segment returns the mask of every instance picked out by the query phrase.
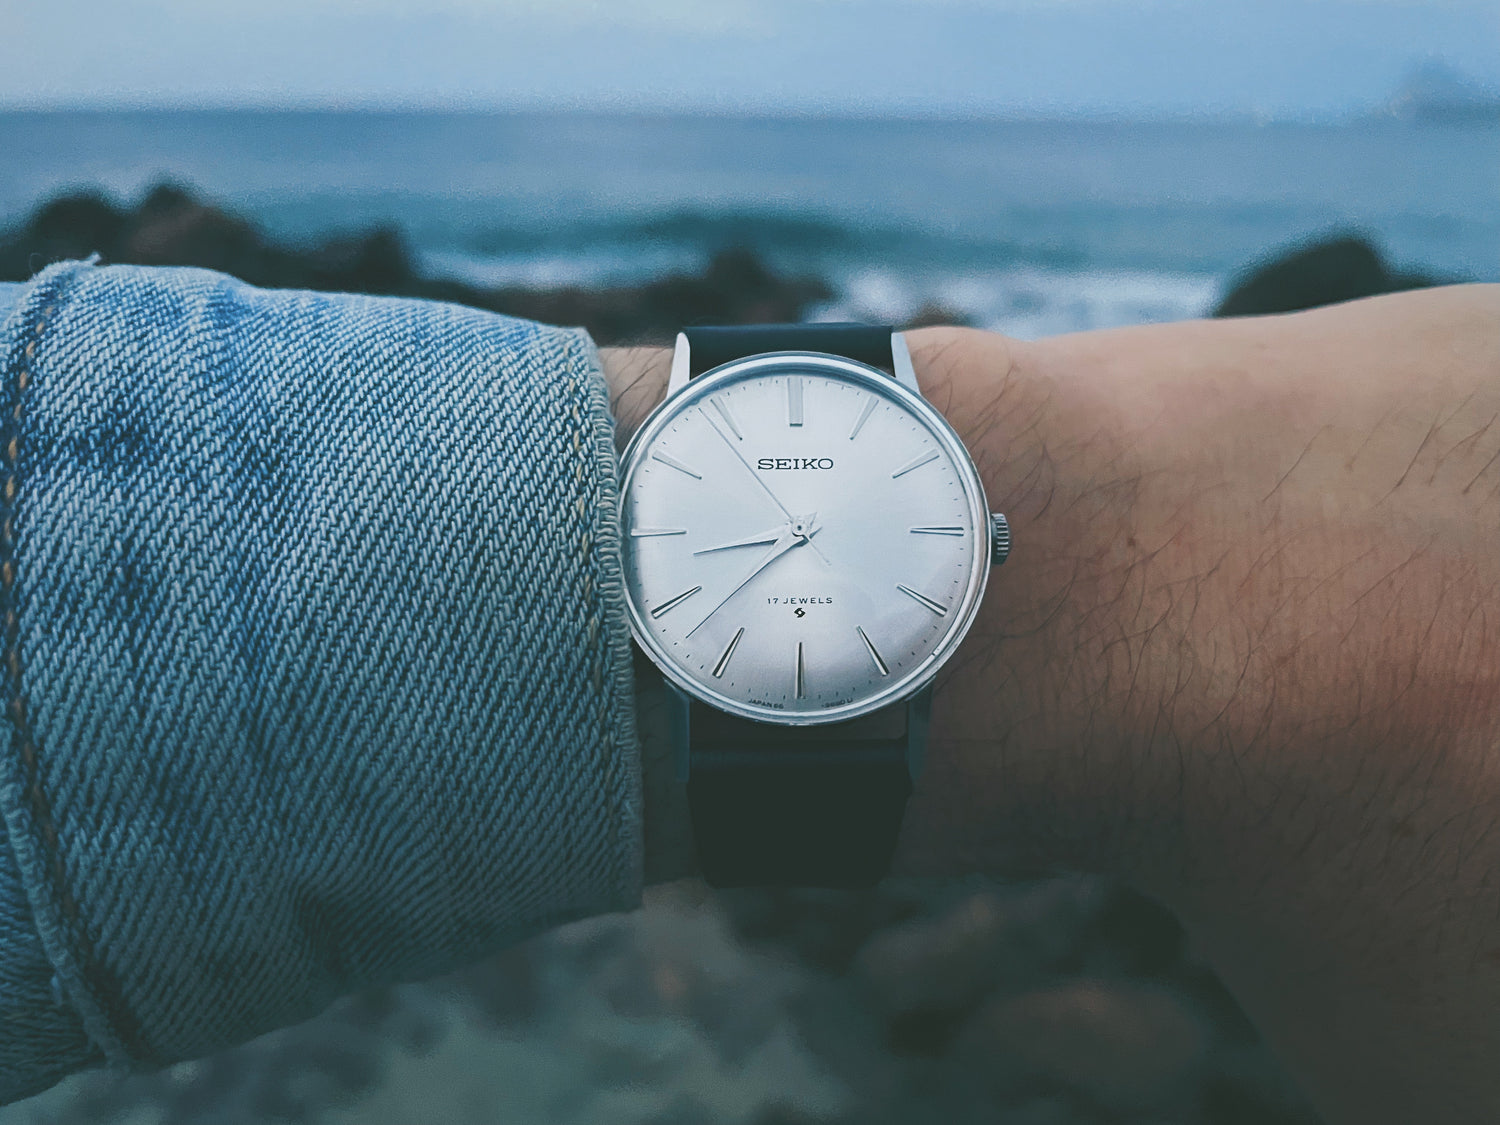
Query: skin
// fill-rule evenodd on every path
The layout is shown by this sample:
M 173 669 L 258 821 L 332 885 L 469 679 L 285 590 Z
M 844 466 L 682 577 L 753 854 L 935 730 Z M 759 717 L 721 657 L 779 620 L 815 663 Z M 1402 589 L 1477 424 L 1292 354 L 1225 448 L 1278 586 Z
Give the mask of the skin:
M 1025 342 L 967 329 L 929 328 L 907 335 L 922 388 L 966 440 L 994 508 L 1009 514 L 1015 545 L 968 638 L 939 681 L 926 767 L 909 809 L 896 866 L 907 874 L 951 875 L 1067 867 L 1111 873 L 1168 904 L 1330 1122 L 1500 1121 L 1500 285 L 1470 285 L 1386 296 L 1300 314 L 1110 330 Z M 647 769 L 648 875 L 658 882 L 692 873 L 691 838 L 680 790 L 673 784 L 658 691 L 643 677 L 640 700 Z M 660 348 L 605 351 L 622 443 L 663 395 L 670 353 Z

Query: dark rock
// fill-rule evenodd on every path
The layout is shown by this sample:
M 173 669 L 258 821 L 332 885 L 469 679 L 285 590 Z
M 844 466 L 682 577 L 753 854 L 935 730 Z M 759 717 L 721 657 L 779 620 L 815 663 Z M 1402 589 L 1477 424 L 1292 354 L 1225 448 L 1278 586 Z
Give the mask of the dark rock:
M 960 326 L 973 327 L 974 321 L 966 314 L 937 303 L 930 302 L 923 305 L 899 326 L 904 330 L 933 326 Z
M 311 251 L 308 260 L 315 288 L 332 288 L 319 283 L 325 278 L 344 280 L 350 290 L 374 293 L 392 293 L 411 285 L 413 280 L 413 265 L 402 236 L 394 228 L 379 228 L 363 234 L 329 241 Z
M 38 258 L 43 262 L 65 258 L 83 257 L 94 247 L 116 246 L 124 230 L 126 215 L 100 194 L 81 193 L 56 198 L 42 205 L 32 217 L 15 252 Z M 5 277 L 19 280 L 17 275 L 30 273 L 28 266 L 14 267 L 5 258 Z M 8 241 L 2 244 L 8 252 L 11 245 Z
M 1097 1115 L 1081 1113 L 1066 1098 L 1046 1096 L 1032 1098 L 1006 1111 L 1003 1125 L 1093 1125 L 1098 1120 Z
M 1213 1061 L 1212 1071 L 1203 1084 L 1200 1107 L 1201 1116 L 1206 1125 L 1319 1125 L 1320 1117 L 1302 1095 L 1283 1069 L 1262 1045 L 1220 1051 Z
M 379 1052 L 368 1043 L 329 1037 L 280 1044 L 280 1051 L 267 1060 L 245 1103 L 251 1120 L 276 1121 L 313 1121 L 327 1108 L 345 1103 L 373 1088 L 382 1075 L 383 1065 Z M 286 1081 L 286 1074 L 298 1074 L 297 1081 Z
M 1197 1014 L 1164 988 L 1119 982 L 1075 980 L 1011 997 L 998 996 L 987 1004 L 965 1029 L 960 1048 L 972 1067 L 985 1068 L 1001 1092 L 1024 1090 L 1033 1084 L 1078 1093 L 1102 1108 L 1117 1112 L 1188 1106 L 1197 1093 L 1199 1074 L 1208 1045 L 1209 1031 Z
M 1397 272 L 1386 263 L 1376 246 L 1364 237 L 1351 233 L 1295 246 L 1251 268 L 1234 282 L 1212 315 L 1219 317 L 1243 316 L 1296 311 L 1386 293 L 1440 284 L 1440 280 L 1423 274 Z
M 855 964 L 877 1006 L 891 1018 L 890 1035 L 893 1048 L 920 1053 L 941 1050 L 963 1017 L 996 990 L 1012 992 L 1036 987 L 1051 975 L 1078 960 L 1106 893 L 1100 880 L 1070 876 L 992 887 L 974 892 L 945 909 L 935 905 L 907 922 L 882 929 L 860 950 Z
M 438 1044 L 446 1030 L 446 1021 L 434 998 L 421 989 L 386 987 L 371 987 L 346 999 L 332 1014 L 362 1031 L 369 1031 L 383 1042 L 389 1042 L 399 1050 L 418 1056 L 425 1054 Z
M 795 1108 L 782 1105 L 776 1105 L 763 1110 L 752 1119 L 750 1125 L 868 1125 L 859 1118 L 831 1118 L 823 1116 L 810 1116 Z
M 792 889 L 757 889 L 723 892 L 719 898 L 729 920 L 742 940 L 788 948 L 808 965 L 839 974 L 849 969 L 856 953 L 876 931 L 932 908 L 919 894 L 914 896 L 896 885 L 888 885 L 877 891 L 848 891 Z
M 194 264 L 235 274 L 249 280 L 295 263 L 278 261 L 278 256 L 248 223 L 198 201 L 184 189 L 166 184 L 154 188 L 127 219 L 111 256 L 119 260 L 148 265 Z
M 714 1116 L 698 1099 L 684 1095 L 678 1095 L 663 1110 L 652 1117 L 648 1125 L 714 1125 Z
M 964 1011 L 978 1004 L 1003 976 L 1016 970 L 1009 946 L 1015 942 L 1014 919 L 994 892 L 980 891 L 945 913 L 913 920 L 881 931 L 860 950 L 855 964 L 879 1005 L 886 1011 L 900 1016 Z M 1023 972 L 1036 967 L 1029 963 Z
M 1167 974 L 1182 962 L 1185 950 L 1185 937 L 1182 925 L 1165 906 L 1127 887 L 1112 886 L 1090 928 L 1091 947 L 1087 959 L 1089 968 L 1096 972 L 1103 970 L 1114 974 L 1156 976 Z
M 729 989 L 711 980 L 698 980 L 687 994 L 686 1012 L 714 1044 L 720 1058 L 728 1065 L 738 1066 L 757 1048 L 761 1046 L 785 1017 L 779 996 L 756 996 L 753 989 Z
M 939 1057 L 947 1051 L 962 1029 L 972 1011 L 971 1003 L 951 1008 L 924 1007 L 898 1013 L 889 1020 L 887 1045 L 896 1054 L 926 1057 Z
M 447 977 L 436 985 L 449 994 L 465 996 L 483 1025 L 493 1029 L 513 1027 L 537 1017 L 543 1001 L 541 979 L 543 972 L 539 944 L 534 941 L 513 946 Z
M 1259 1034 L 1246 1013 L 1221 979 L 1205 964 L 1192 960 L 1185 960 L 1172 975 L 1172 985 L 1191 998 L 1195 1008 L 1213 1024 L 1220 1040 L 1249 1045 L 1259 1042 Z

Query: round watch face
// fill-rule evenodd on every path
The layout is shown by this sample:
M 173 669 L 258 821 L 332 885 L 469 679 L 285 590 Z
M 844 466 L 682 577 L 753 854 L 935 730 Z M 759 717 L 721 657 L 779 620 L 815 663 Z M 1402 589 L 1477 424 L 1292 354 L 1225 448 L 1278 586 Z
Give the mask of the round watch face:
M 891 377 L 861 364 L 826 356 L 781 354 L 739 360 L 698 377 L 650 418 L 625 453 L 622 498 L 627 600 L 636 639 L 671 681 L 715 707 L 752 719 L 791 725 L 845 720 L 909 696 L 928 683 L 965 634 L 983 593 L 989 554 L 989 518 L 980 480 L 962 443 L 934 409 Z

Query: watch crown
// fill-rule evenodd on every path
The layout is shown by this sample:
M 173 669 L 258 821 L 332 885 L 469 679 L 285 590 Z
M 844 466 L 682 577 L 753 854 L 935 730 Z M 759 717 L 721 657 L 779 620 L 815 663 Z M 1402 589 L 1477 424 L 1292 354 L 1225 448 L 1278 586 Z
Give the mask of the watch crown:
M 990 518 L 991 542 L 991 564 L 997 566 L 1004 563 L 1009 554 L 1011 545 L 1011 534 L 1006 516 L 1000 513 L 991 513 Z

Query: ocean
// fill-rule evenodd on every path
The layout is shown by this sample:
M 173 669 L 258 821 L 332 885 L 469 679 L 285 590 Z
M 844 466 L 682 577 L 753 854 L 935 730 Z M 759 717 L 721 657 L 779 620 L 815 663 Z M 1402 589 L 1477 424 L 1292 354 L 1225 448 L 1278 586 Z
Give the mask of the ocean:
M 0 226 L 18 223 L 37 203 L 65 189 L 96 188 L 126 203 L 164 178 L 185 184 L 289 241 L 306 241 L 379 223 L 402 229 L 425 271 L 486 285 L 603 285 L 701 267 L 717 248 L 748 245 L 779 270 L 819 273 L 836 293 L 816 317 L 901 320 L 928 306 L 1020 336 L 1195 316 L 1207 312 L 1237 273 L 1281 248 L 1333 232 L 1364 232 L 1400 267 L 1457 279 L 1500 280 L 1500 124 L 1430 125 L 1374 118 L 1339 124 L 1212 121 L 1131 122 L 614 116 L 588 113 L 143 112 L 0 113 Z

